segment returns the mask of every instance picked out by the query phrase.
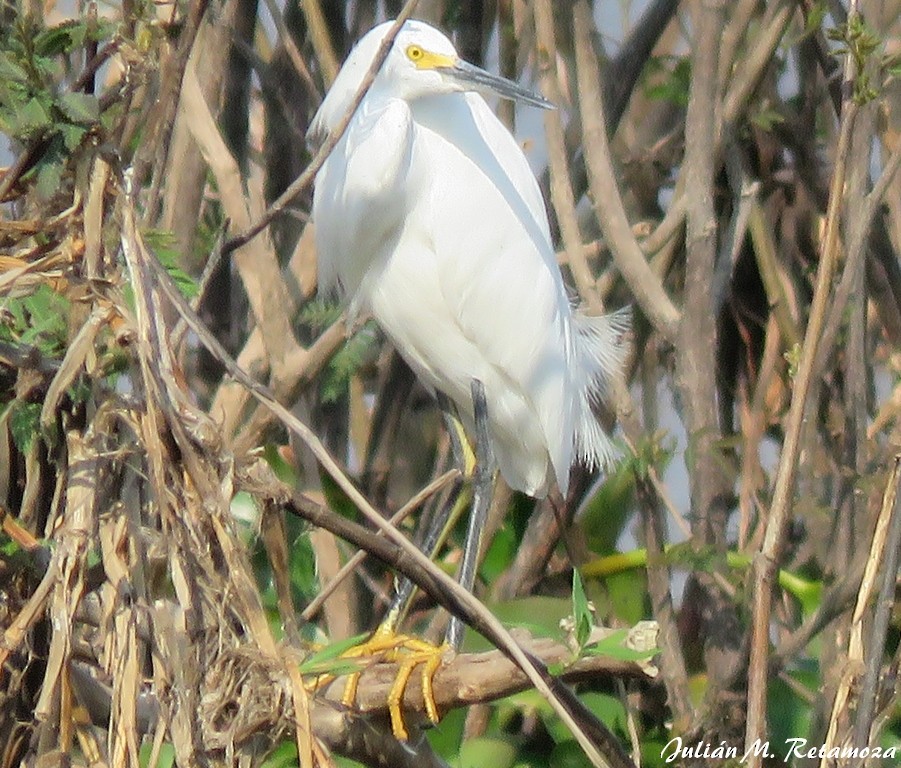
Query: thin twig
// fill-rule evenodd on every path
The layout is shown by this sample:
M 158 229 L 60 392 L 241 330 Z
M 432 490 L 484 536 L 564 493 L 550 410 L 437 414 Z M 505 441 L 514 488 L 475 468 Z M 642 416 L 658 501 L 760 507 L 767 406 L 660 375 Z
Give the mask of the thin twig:
M 264 0 L 266 7 L 278 33 L 279 38 L 296 73 L 317 107 L 321 104 L 322 97 L 304 60 L 284 19 L 284 15 L 277 5 L 276 0 Z M 290 7 L 286 3 L 285 12 Z M 333 77 L 327 82 L 332 83 Z
M 889 478 L 883 505 L 871 548 L 871 553 L 864 582 L 868 582 L 871 570 L 882 569 L 882 577 L 872 622 L 867 631 L 869 643 L 861 660 L 865 662 L 865 672 L 857 698 L 856 715 L 852 743 L 861 746 L 870 745 L 875 737 L 872 728 L 887 632 L 894 604 L 893 598 L 898 575 L 899 545 L 901 538 L 901 496 L 898 491 L 901 480 L 901 453 L 895 457 L 895 464 Z M 859 621 L 857 627 L 862 627 L 863 621 Z M 875 581 L 875 572 L 871 577 Z
M 736 71 L 736 80 L 731 83 L 722 101 L 721 125 L 718 129 L 713 151 L 715 158 L 720 156 L 724 139 L 731 134 L 747 107 L 764 74 L 771 65 L 773 54 L 783 36 L 795 10 L 795 4 L 789 0 L 779 0 L 779 4 L 771 8 L 769 20 L 761 25 L 761 31 L 748 47 L 750 55 Z M 645 254 L 653 254 L 663 248 L 678 232 L 684 224 L 687 207 L 686 189 L 680 178 L 674 197 L 663 219 L 656 229 L 641 245 Z
M 301 6 L 305 17 L 315 53 L 327 88 L 334 82 L 339 70 L 339 63 L 329 36 L 327 24 L 318 0 L 301 0 Z
M 651 270 L 634 236 L 624 208 L 612 166 L 609 144 L 607 139 L 603 107 L 598 80 L 597 63 L 591 44 L 590 33 L 594 27 L 590 8 L 585 0 L 579 0 L 574 9 L 574 24 L 578 89 L 582 106 L 583 141 L 590 185 L 597 217 L 618 268 L 632 291 L 641 309 L 661 335 L 671 341 L 675 341 L 680 315 L 679 311 L 666 293 L 659 279 Z
M 328 584 L 324 585 L 316 596 L 307 606 L 301 614 L 300 618 L 304 621 L 312 620 L 325 602 L 348 576 L 366 559 L 368 553 L 361 549 L 354 554 L 341 568 Z M 391 524 L 397 526 L 429 498 L 453 481 L 461 476 L 460 471 L 455 469 L 447 471 L 423 488 L 402 506 L 389 520 Z M 375 535 L 382 535 L 381 531 L 377 531 Z
M 572 188 L 567 159 L 566 143 L 561 116 L 558 109 L 545 111 L 544 120 L 548 151 L 551 199 L 557 216 L 565 252 L 580 297 L 595 309 L 602 309 L 594 279 L 584 254 L 576 212 L 576 203 Z M 534 13 L 540 77 L 545 95 L 554 104 L 562 104 L 562 97 L 556 65 L 557 48 L 554 36 L 553 15 L 550 0 L 536 0 L 534 7 Z
M 901 141 L 893 151 L 882 173 L 854 217 L 853 226 L 846 250 L 846 266 L 835 294 L 835 298 L 825 325 L 817 361 L 816 369 L 820 371 L 825 367 L 844 318 L 844 310 L 853 293 L 853 276 L 855 272 L 854 266 L 867 255 L 866 242 L 874 219 L 894 177 L 901 165 Z
M 828 307 L 831 284 L 839 249 L 839 224 L 849 146 L 857 110 L 856 104 L 849 99 L 844 106 L 824 232 L 821 243 L 821 253 L 810 314 L 793 389 L 792 397 L 764 540 L 761 550 L 754 556 L 753 581 L 752 631 L 748 683 L 748 703 L 745 748 L 764 741 L 767 727 L 766 704 L 768 681 L 769 634 L 774 581 L 790 511 L 801 445 L 801 437 L 818 345 Z M 749 763 L 752 768 L 762 768 L 762 753 L 752 750 Z M 849 54 L 848 63 L 850 77 L 851 58 Z
M 144 140 L 135 157 L 133 164 L 136 178 L 142 179 L 152 165 L 155 172 L 147 199 L 145 220 L 154 220 L 164 175 L 167 167 L 171 136 L 175 126 L 175 118 L 180 100 L 183 77 L 210 0 L 192 0 L 185 15 L 183 30 L 179 36 L 176 50 L 164 71 L 159 93 L 149 114 L 149 125 L 145 126 Z

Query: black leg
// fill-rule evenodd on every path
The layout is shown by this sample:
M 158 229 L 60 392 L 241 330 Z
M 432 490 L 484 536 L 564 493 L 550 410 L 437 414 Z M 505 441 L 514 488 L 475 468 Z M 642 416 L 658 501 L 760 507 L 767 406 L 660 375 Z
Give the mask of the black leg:
M 478 566 L 482 535 L 492 496 L 494 476 L 494 460 L 490 444 L 487 405 L 483 383 L 474 378 L 471 387 L 474 411 L 476 445 L 475 450 L 476 458 L 473 482 L 473 502 L 464 545 L 462 560 L 458 574 L 458 583 L 468 591 L 472 591 Z M 446 643 L 458 651 L 462 643 L 464 624 L 455 616 L 451 616 L 446 636 Z
M 410 676 L 415 668 L 421 667 L 422 693 L 430 720 L 437 725 L 439 717 L 432 690 L 432 679 L 442 660 L 446 645 L 459 650 L 462 641 L 463 623 L 452 616 L 447 632 L 445 646 L 435 646 L 397 634 L 397 628 L 408 608 L 414 589 L 411 581 L 405 579 L 399 583 L 387 617 L 369 640 L 342 655 L 349 659 L 380 654 L 398 662 L 399 672 L 389 694 L 388 701 L 393 733 L 398 740 L 407 740 L 409 736 L 403 717 L 401 703 Z M 472 590 L 478 563 L 481 537 L 490 504 L 494 477 L 494 462 L 490 447 L 486 401 L 483 386 L 479 380 L 472 380 L 472 387 L 476 432 L 475 457 L 468 449 L 468 442 L 447 398 L 439 398 L 452 442 L 455 458 L 461 465 L 464 475 L 473 474 L 473 504 L 457 581 L 468 591 Z M 441 510 L 429 524 L 421 549 L 431 557 L 441 545 L 448 530 L 466 502 L 460 492 L 463 484 L 458 481 Z M 342 700 L 346 706 L 353 706 L 360 672 L 349 675 Z
M 462 482 L 458 480 L 451 489 L 444 504 L 432 517 L 422 541 L 419 545 L 420 550 L 431 558 L 445 539 L 448 525 L 460 496 Z M 451 448 L 455 464 L 465 473 L 467 449 L 464 443 L 466 439 L 454 405 L 444 393 L 439 392 L 437 398 L 442 415 L 451 443 Z M 405 616 L 415 592 L 415 586 L 408 578 L 403 578 L 398 583 L 383 625 L 395 630 Z

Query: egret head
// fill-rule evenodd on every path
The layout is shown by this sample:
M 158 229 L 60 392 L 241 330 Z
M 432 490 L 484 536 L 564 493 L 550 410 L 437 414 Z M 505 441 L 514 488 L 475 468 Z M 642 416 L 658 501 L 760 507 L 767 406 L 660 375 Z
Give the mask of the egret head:
M 409 20 L 401 28 L 371 90 L 372 95 L 399 98 L 411 102 L 426 96 L 466 92 L 492 94 L 542 108 L 553 108 L 552 104 L 540 96 L 510 80 L 492 74 L 461 59 L 450 40 L 437 29 L 421 21 Z M 312 138 L 322 138 L 341 118 L 394 22 L 388 21 L 375 27 L 358 42 L 340 71 L 311 127 Z
M 470 91 L 496 95 L 543 108 L 552 107 L 549 102 L 514 82 L 492 74 L 461 59 L 450 40 L 438 30 L 423 22 L 411 20 L 405 23 L 398 34 L 380 75 L 378 86 L 390 89 L 391 95 L 411 101 L 421 97 L 439 94 Z M 369 34 L 375 36 L 376 48 L 391 27 L 391 21 L 373 29 Z

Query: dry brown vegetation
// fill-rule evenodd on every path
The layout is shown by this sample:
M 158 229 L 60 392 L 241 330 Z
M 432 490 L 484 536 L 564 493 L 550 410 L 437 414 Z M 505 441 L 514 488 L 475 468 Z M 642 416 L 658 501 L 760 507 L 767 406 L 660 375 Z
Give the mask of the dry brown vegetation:
M 517 78 L 524 72 L 561 108 L 545 115 L 543 176 L 565 278 L 589 307 L 635 305 L 634 353 L 615 410 L 627 457 L 603 484 L 577 468 L 565 514 L 497 486 L 486 534 L 486 562 L 475 598 L 459 591 L 447 575 L 460 553 L 455 537 L 432 565 L 412 547 L 413 520 L 430 513 L 462 484 L 431 400 L 372 325 L 346 329 L 337 307 L 316 298 L 316 257 L 308 211 L 316 160 L 304 148 L 305 128 L 351 44 L 378 19 L 375 0 L 255 4 L 246 0 L 97 6 L 66 19 L 60 6 L 6 0 L 0 7 L 0 130 L 12 149 L 0 172 L 0 701 L 0 766 L 347 764 L 441 766 L 464 751 L 475 765 L 622 765 L 631 748 L 646 766 L 661 766 L 669 739 L 745 748 L 767 738 L 780 765 L 787 737 L 815 746 L 899 747 L 897 583 L 901 309 L 898 1 L 650 0 L 620 30 L 609 2 L 531 0 L 385 2 L 390 15 L 411 11 L 453 33 L 462 56 Z M 415 738 L 402 745 L 388 726 L 387 695 L 403 654 L 365 668 L 352 707 L 341 703 L 351 665 L 337 657 L 349 638 L 374 628 L 398 572 L 423 588 L 406 626 L 438 638 L 448 610 L 461 616 L 493 646 L 447 659 L 432 681 L 444 723 L 423 740 L 424 704 L 417 668 L 401 703 Z M 570 646 L 556 619 L 583 607 L 571 594 L 574 564 L 605 627 L 657 621 L 654 665 L 618 647 L 598 656 Z M 537 659 L 576 688 L 618 743 L 612 745 Z M 556 716 L 585 733 L 586 758 Z M 528 120 L 503 103 L 498 110 L 510 125 Z M 499 618 L 534 629 L 511 636 Z

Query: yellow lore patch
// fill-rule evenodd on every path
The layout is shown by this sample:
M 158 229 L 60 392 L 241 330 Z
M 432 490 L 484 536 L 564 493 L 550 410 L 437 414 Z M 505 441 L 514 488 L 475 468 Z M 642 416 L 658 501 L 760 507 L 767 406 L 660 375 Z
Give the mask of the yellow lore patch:
M 425 70 L 440 68 L 449 68 L 455 66 L 455 58 L 450 56 L 445 55 L 432 52 L 424 49 L 420 45 L 412 44 L 407 47 L 405 52 L 408 59 L 415 64 L 418 69 Z

